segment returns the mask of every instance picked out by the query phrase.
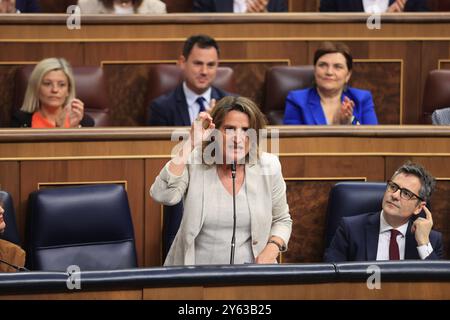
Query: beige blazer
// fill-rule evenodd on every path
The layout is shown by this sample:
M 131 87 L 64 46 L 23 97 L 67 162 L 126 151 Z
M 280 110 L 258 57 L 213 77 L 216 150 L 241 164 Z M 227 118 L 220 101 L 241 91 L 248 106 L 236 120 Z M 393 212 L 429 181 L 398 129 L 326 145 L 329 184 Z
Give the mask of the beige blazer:
M 180 227 L 169 252 L 164 265 L 195 265 L 195 240 L 201 229 L 205 218 L 205 213 L 209 211 L 210 204 L 205 196 L 205 190 L 217 174 L 216 166 L 208 166 L 204 164 L 189 164 L 181 176 L 177 177 L 169 172 L 167 163 L 158 176 L 150 189 L 150 194 L 153 199 L 165 205 L 173 205 L 184 199 L 184 212 Z M 284 240 L 287 246 L 291 234 L 292 224 L 286 197 L 286 186 L 282 175 L 280 162 L 276 156 L 268 153 L 263 153 L 256 164 L 246 164 L 245 171 L 245 181 L 250 212 L 251 224 L 252 249 L 255 257 L 264 249 L 270 236 L 277 236 Z
M 113 14 L 114 11 L 105 7 L 100 1 L 96 0 L 78 0 L 78 5 L 80 8 L 82 14 Z M 138 9 L 138 14 L 163 14 L 167 13 L 165 3 L 161 1 L 157 0 L 144 0 L 141 5 Z

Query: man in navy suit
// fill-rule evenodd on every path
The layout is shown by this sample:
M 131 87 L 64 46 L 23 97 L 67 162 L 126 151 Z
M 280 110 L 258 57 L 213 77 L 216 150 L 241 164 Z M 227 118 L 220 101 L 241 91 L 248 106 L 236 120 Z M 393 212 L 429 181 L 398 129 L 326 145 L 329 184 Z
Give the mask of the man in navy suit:
M 428 11 L 427 0 L 377 0 L 379 1 L 371 0 L 344 0 L 346 1 L 338 0 L 320 0 L 320 12 L 363 12 L 374 13 L 389 12 Z M 376 4 L 380 9 L 385 9 L 380 12 L 370 9 Z
M 219 47 L 214 39 L 205 35 L 196 35 L 188 38 L 184 45 L 183 52 L 179 59 L 179 65 L 183 71 L 184 81 L 173 90 L 165 95 L 159 97 L 152 101 L 149 108 L 147 124 L 151 126 L 190 126 L 200 111 L 204 111 L 209 109 L 210 104 L 214 103 L 213 100 L 219 100 L 223 97 L 230 94 L 222 90 L 211 85 L 216 76 L 219 60 Z
M 230 12 L 245 13 L 268 12 L 287 12 L 288 10 L 286 0 L 219 0 L 194 0 L 193 5 L 193 12 Z
M 0 13 L 36 13 L 40 12 L 39 6 L 37 0 L 2 0 L 0 4 Z
M 326 250 L 324 260 L 328 262 L 361 261 L 423 259 L 429 260 L 442 259 L 443 254 L 442 243 L 442 233 L 432 230 L 433 222 L 432 215 L 426 206 L 426 202 L 430 197 L 435 185 L 435 180 L 422 166 L 408 162 L 399 168 L 388 182 L 382 204 L 382 211 L 343 218 L 330 245 Z M 423 209 L 427 216 L 423 218 L 417 216 Z

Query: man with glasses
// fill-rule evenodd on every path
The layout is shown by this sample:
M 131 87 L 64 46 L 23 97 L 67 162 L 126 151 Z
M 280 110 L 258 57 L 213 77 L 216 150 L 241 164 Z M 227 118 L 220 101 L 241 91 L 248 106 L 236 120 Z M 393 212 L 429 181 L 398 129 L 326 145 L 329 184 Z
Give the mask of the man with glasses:
M 382 211 L 343 218 L 323 259 L 327 262 L 390 260 L 423 259 L 432 260 L 441 259 L 443 255 L 442 242 L 442 233 L 432 230 L 433 222 L 432 215 L 425 203 L 429 200 L 435 185 L 435 180 L 421 165 L 408 162 L 399 168 L 388 182 L 382 203 Z M 425 213 L 425 217 L 418 216 L 423 209 Z

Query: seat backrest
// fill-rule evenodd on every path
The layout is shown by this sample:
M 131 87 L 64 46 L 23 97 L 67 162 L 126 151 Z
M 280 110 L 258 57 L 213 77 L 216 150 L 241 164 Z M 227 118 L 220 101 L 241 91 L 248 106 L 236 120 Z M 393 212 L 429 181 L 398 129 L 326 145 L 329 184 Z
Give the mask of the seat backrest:
M 0 191 L 0 199 L 2 203 L 2 206 L 4 210 L 3 218 L 5 222 L 6 226 L 4 233 L 0 237 L 1 238 L 20 246 L 21 243 L 16 222 L 15 212 L 14 207 L 13 200 L 11 196 L 8 192 L 4 191 Z
M 109 99 L 105 87 L 105 83 L 103 69 L 99 67 L 74 67 L 72 68 L 74 76 L 76 89 L 76 97 L 83 101 L 85 108 L 85 112 L 94 119 L 96 127 L 101 126 L 108 126 L 110 123 Z M 24 98 L 29 78 L 35 66 L 36 65 L 28 65 L 18 69 L 16 73 L 15 83 L 16 89 L 14 94 L 13 111 L 20 109 L 23 103 Z
M 426 80 L 423 97 L 422 112 L 422 123 L 429 124 L 431 123 L 431 115 L 436 109 L 440 109 L 446 107 L 450 107 L 450 70 L 432 70 L 428 75 Z
M 82 270 L 107 270 L 137 267 L 136 253 L 133 226 L 126 192 L 122 185 L 108 184 L 69 187 L 62 187 L 38 190 L 30 194 L 28 205 L 27 234 L 27 263 L 29 268 L 33 270 L 64 271 L 71 265 L 77 265 Z
M 312 86 L 314 78 L 314 66 L 310 65 L 303 66 L 276 66 L 267 70 L 265 80 L 265 94 L 263 107 L 263 111 L 266 115 L 270 124 L 276 125 L 283 123 L 286 97 L 290 91 L 304 88 Z
M 353 216 L 365 213 L 381 211 L 382 205 L 382 201 L 386 188 L 386 183 L 362 182 L 339 182 L 331 189 L 328 202 L 327 215 L 327 219 L 325 231 L 325 244 L 327 248 L 330 245 L 331 241 L 340 222 L 343 217 Z
M 164 206 L 163 213 L 163 218 L 162 241 L 162 257 L 164 261 L 169 251 L 171 246 L 180 226 L 183 215 L 183 202 L 179 202 L 179 203 L 173 206 Z
M 151 65 L 149 70 L 148 91 L 148 104 L 156 98 L 173 90 L 174 90 L 177 85 L 183 81 L 183 74 L 181 69 L 178 65 L 162 64 Z M 213 82 L 212 85 L 228 92 L 236 92 L 236 87 L 233 74 L 233 70 L 229 67 L 218 67 L 216 78 Z

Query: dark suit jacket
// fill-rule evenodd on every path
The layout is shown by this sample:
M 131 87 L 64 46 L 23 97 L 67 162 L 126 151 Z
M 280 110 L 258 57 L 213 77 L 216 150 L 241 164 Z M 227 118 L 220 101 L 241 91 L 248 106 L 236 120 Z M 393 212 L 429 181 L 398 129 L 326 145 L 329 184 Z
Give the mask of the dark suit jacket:
M 33 114 L 19 110 L 13 114 L 12 119 L 11 126 L 14 127 L 20 127 L 31 128 L 32 122 L 32 118 Z M 80 120 L 80 125 L 83 127 L 92 127 L 95 125 L 95 121 L 88 115 L 85 113 L 81 121 Z
M 193 12 L 233 12 L 233 0 L 193 0 Z M 269 0 L 267 8 L 269 12 L 287 12 L 288 10 L 286 0 Z
M 40 10 L 39 5 L 37 0 L 16 0 L 16 9 L 20 11 L 22 13 L 36 13 L 40 12 Z
M 364 261 L 375 261 L 377 256 L 380 222 L 380 212 L 370 213 L 349 217 L 344 217 L 339 226 L 330 245 L 326 250 L 324 260 L 326 262 Z M 411 220 L 407 229 L 405 244 L 405 260 L 421 260 L 417 250 L 417 243 L 414 236 L 411 232 Z M 442 233 L 432 230 L 430 234 L 430 242 L 433 248 L 433 252 L 425 259 L 432 260 L 442 259 L 443 255 L 442 240 Z
M 165 95 L 159 97 L 152 101 L 149 107 L 147 115 L 148 114 L 147 125 L 152 126 L 191 126 L 187 103 L 182 84 L 179 84 L 174 90 Z M 218 100 L 230 94 L 218 88 L 212 87 L 211 98 Z
M 364 12 L 363 1 L 361 0 L 320 0 L 320 11 L 323 12 Z M 427 0 L 408 0 L 405 6 L 405 11 L 428 11 Z M 390 5 L 396 0 L 390 0 L 388 5 Z

